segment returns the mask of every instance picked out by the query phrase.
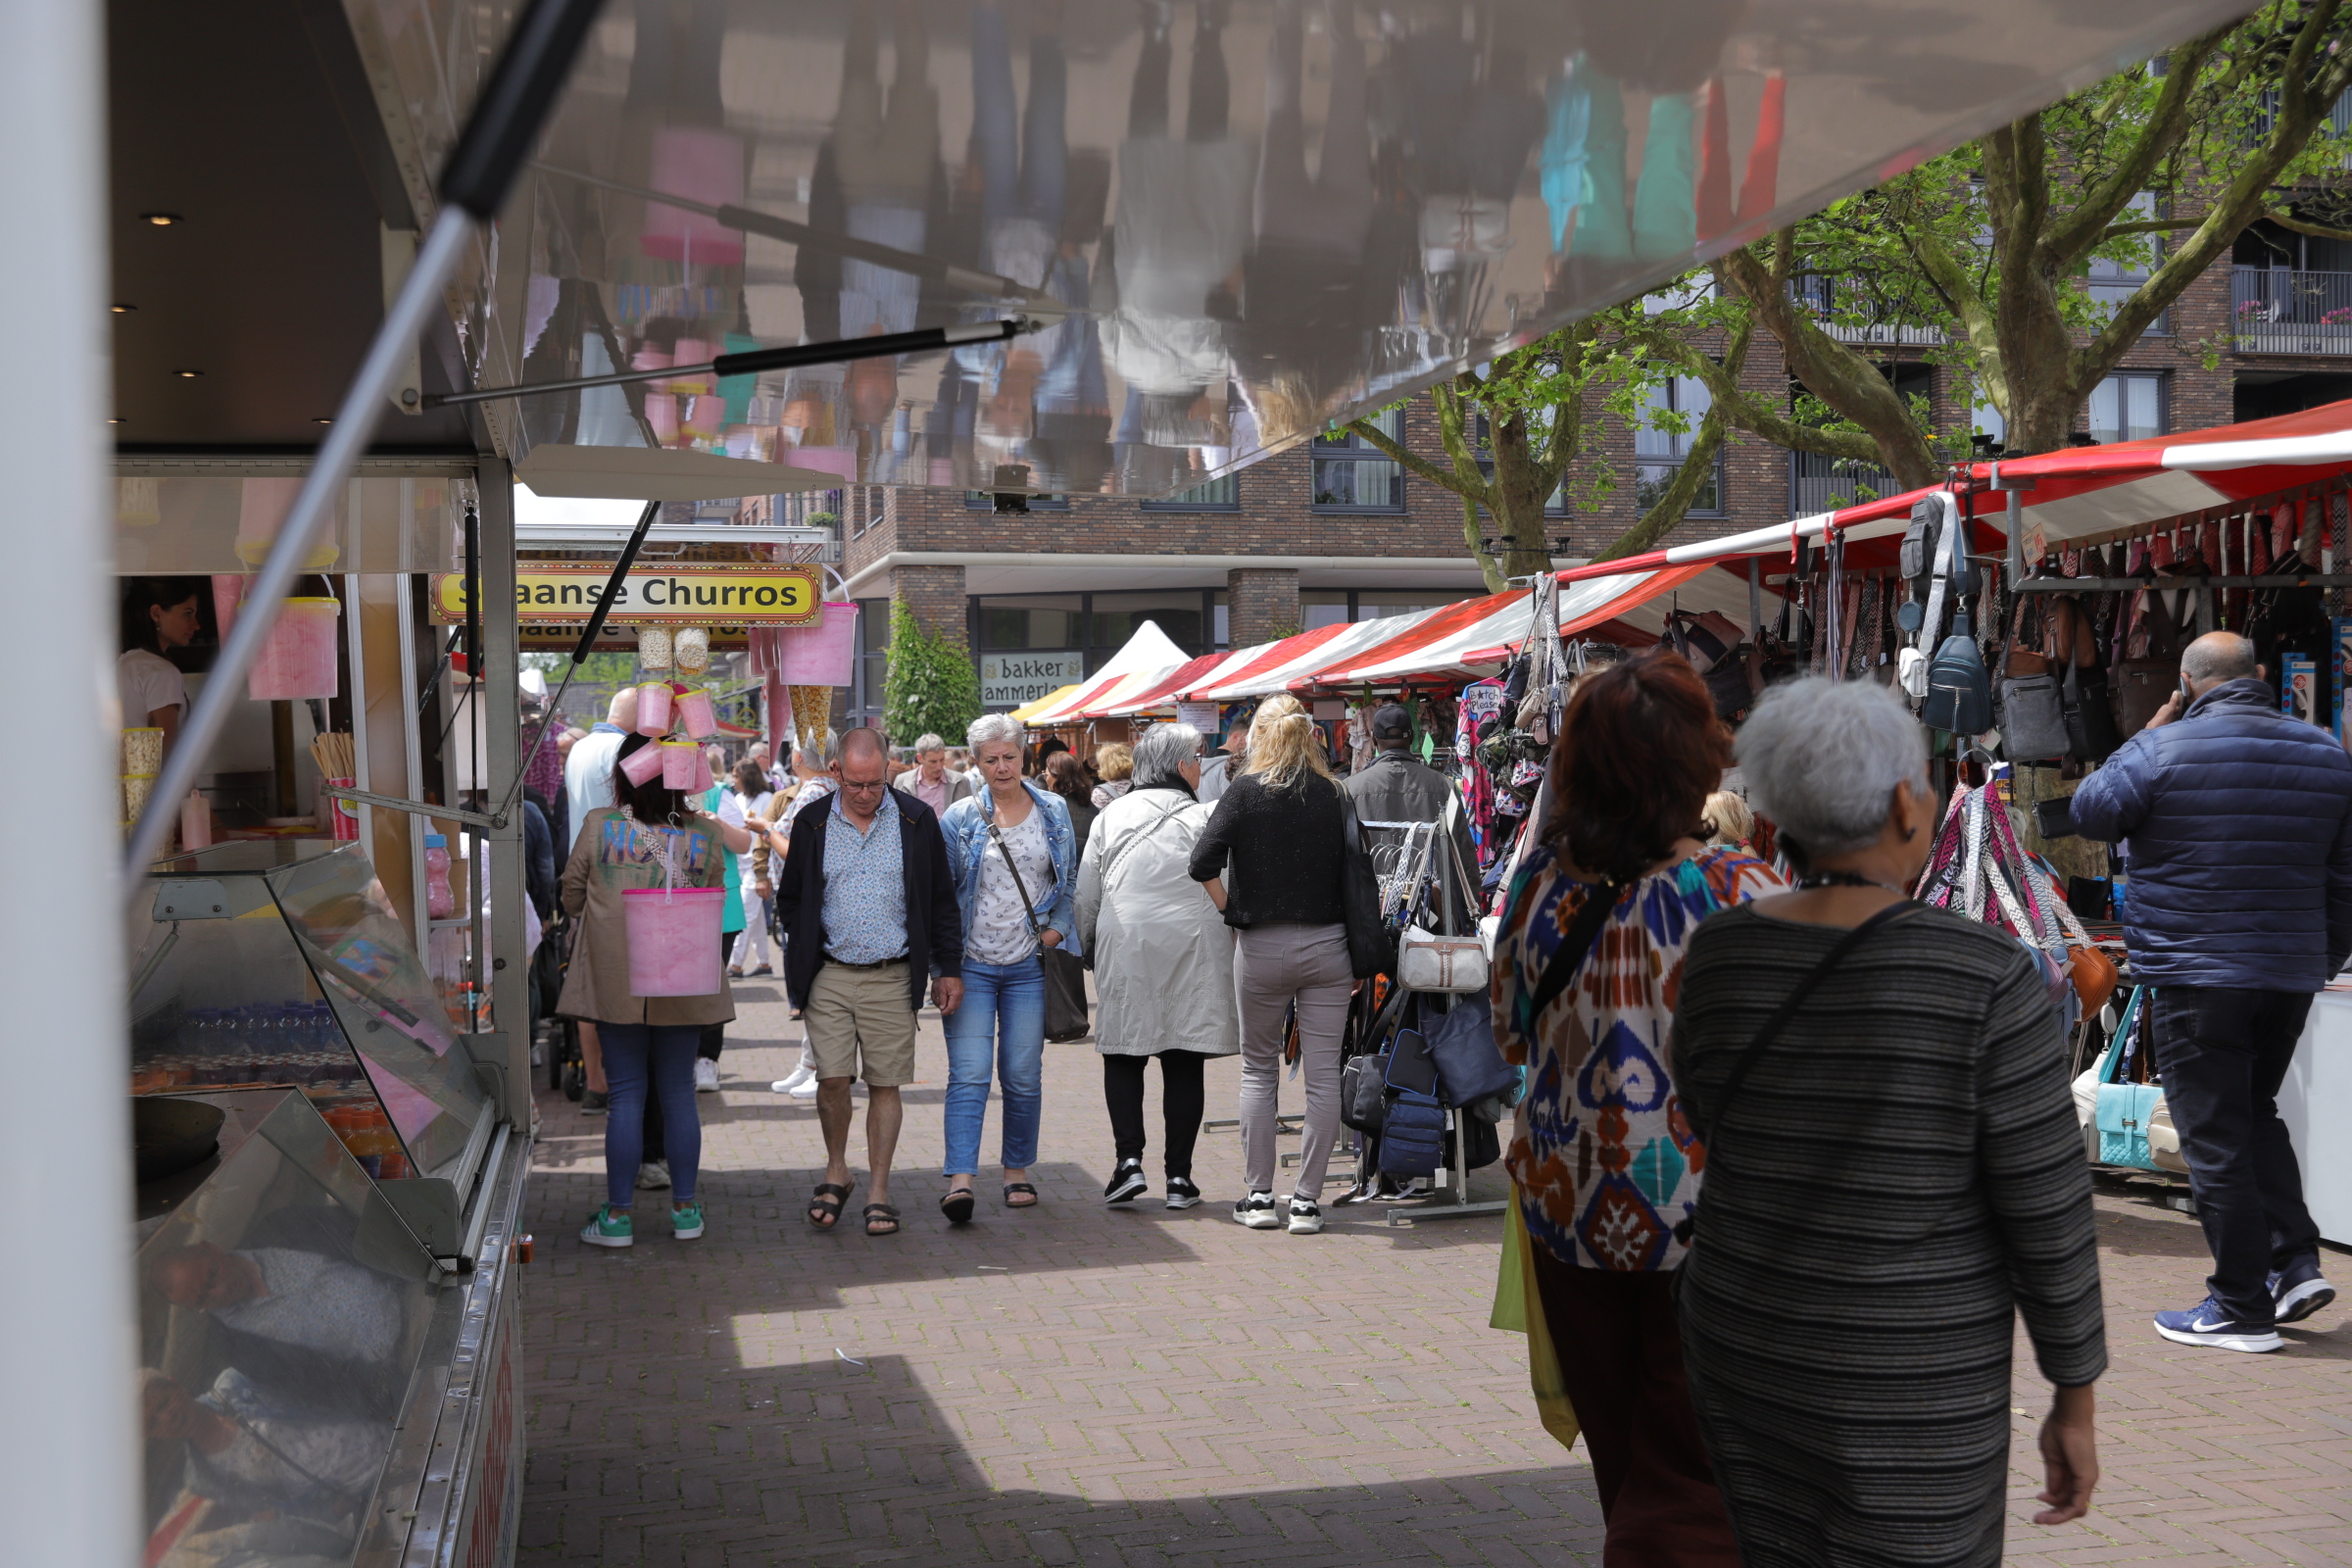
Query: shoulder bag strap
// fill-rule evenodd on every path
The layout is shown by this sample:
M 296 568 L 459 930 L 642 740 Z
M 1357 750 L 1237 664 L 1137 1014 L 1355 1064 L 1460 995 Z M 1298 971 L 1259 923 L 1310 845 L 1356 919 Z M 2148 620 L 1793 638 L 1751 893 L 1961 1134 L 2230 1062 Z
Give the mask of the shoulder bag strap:
M 1713 1121 L 1720 1128 L 1725 1112 L 1748 1074 L 1823 979 L 1871 932 L 1919 906 L 1908 900 L 1887 906 L 1847 932 L 1814 967 L 1805 974 L 1760 1029 L 1736 1061 L 1718 1095 Z
M 986 814 L 986 826 L 990 839 L 1000 853 L 1012 878 L 1024 907 L 1026 917 L 1034 939 L 1042 940 L 1043 931 L 1039 924 L 1033 902 L 1027 892 L 1024 881 L 999 828 L 993 808 Z M 1036 802 L 1032 801 L 1032 811 L 1039 808 Z
M 1107 891 L 1113 871 L 1130 848 L 1151 836 L 1181 810 L 1185 803 L 1180 803 L 1167 808 L 1150 824 L 1128 834 L 1117 842 L 1104 858 L 1101 873 L 1102 885 Z
M 1563 939 L 1561 946 L 1547 962 L 1533 995 L 1530 1016 L 1531 1027 L 1540 1020 L 1546 1008 L 1566 990 L 1578 968 L 1591 951 L 1623 890 L 1623 885 L 1605 880 L 1592 889 Z

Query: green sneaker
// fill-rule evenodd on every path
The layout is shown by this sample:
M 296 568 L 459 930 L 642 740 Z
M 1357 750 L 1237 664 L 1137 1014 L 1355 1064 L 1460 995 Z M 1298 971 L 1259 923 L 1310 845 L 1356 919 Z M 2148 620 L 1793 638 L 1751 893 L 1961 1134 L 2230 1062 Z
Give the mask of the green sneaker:
M 633 1218 L 628 1212 L 615 1210 L 609 1204 L 604 1204 L 593 1214 L 580 1234 L 583 1242 L 592 1246 L 625 1250 L 633 1245 Z
M 674 1238 L 680 1241 L 698 1239 L 704 1234 L 705 1224 L 702 1206 L 699 1201 L 671 1207 L 671 1217 Z

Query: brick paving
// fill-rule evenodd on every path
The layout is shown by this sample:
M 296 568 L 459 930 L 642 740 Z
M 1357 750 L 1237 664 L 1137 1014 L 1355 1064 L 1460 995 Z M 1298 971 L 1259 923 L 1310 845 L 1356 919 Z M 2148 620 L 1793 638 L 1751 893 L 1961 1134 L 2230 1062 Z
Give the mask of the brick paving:
M 984 1169 L 979 1219 L 953 1234 L 936 1213 L 945 1058 L 936 1017 L 927 1013 L 893 1198 L 907 1214 L 905 1234 L 873 1241 L 853 1232 L 861 1184 L 842 1235 L 816 1234 L 800 1216 L 822 1157 L 812 1105 L 766 1092 L 797 1058 L 779 985 L 752 981 L 723 1063 L 726 1091 L 703 1097 L 709 1235 L 680 1246 L 658 1219 L 631 1251 L 592 1251 L 573 1233 L 602 1194 L 601 1122 L 546 1094 L 530 1203 L 539 1255 L 524 1277 L 529 1462 L 519 1559 L 527 1565 L 1065 1564 L 1104 1568 L 1598 1563 L 1598 1513 L 1582 1448 L 1564 1452 L 1536 1424 L 1518 1337 L 1487 1329 L 1500 1222 L 1476 1217 L 1390 1229 L 1382 1211 L 1339 1210 L 1319 1238 L 1244 1231 L 1226 1216 L 1240 1179 L 1237 1136 L 1204 1133 L 1195 1172 L 1208 1200 L 1187 1213 L 1101 1206 L 1111 1152 L 1091 1045 L 1049 1046 L 1040 1207 L 1006 1212 Z M 2101 1387 L 2102 1490 L 2089 1521 L 2050 1532 L 2032 1526 L 2033 1432 L 2047 1399 L 2021 1346 L 2010 1562 L 2051 1564 L 2352 1564 L 2352 1316 L 2341 1303 L 2295 1330 L 2278 1355 L 2247 1356 L 2167 1346 L 2146 1328 L 2149 1312 L 2194 1299 L 2206 1266 L 2195 1221 L 2118 1186 L 2099 1197 L 2113 1367 Z M 1239 1072 L 1231 1060 L 1210 1067 L 1209 1115 L 1230 1117 Z M 1498 1167 L 1474 1180 L 1474 1197 L 1500 1196 Z

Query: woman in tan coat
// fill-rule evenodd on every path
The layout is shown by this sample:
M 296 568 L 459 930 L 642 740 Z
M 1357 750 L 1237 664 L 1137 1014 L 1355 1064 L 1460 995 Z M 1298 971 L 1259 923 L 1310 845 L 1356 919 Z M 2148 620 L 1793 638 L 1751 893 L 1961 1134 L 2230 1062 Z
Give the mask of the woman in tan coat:
M 673 1236 L 682 1241 L 702 1236 L 705 1219 L 696 1193 L 701 1139 L 693 1074 L 703 1026 L 732 1020 L 735 1011 L 723 972 L 710 995 L 640 998 L 631 993 L 622 892 L 662 886 L 673 872 L 678 886 L 723 887 L 726 861 L 719 845 L 743 855 L 752 847 L 750 833 L 699 808 L 699 797 L 664 788 L 658 773 L 644 786 L 632 784 L 618 763 L 653 741 L 630 734 L 615 757 L 613 783 L 616 806 L 587 812 L 561 881 L 563 906 L 579 923 L 579 935 L 557 1012 L 598 1024 L 611 1099 L 606 1130 L 608 1198 L 580 1235 L 590 1245 L 618 1249 L 633 1245 L 631 1206 L 643 1151 L 648 1080 L 656 1084 L 671 1179 Z

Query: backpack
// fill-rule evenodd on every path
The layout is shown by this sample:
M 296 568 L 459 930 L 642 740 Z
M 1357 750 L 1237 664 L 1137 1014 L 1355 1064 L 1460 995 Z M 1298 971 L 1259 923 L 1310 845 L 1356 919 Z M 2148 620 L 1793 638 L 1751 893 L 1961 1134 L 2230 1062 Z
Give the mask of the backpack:
M 1927 666 L 1925 702 L 1920 717 L 1931 728 L 1971 737 L 1992 727 L 1993 717 L 1987 671 L 1981 651 L 1972 634 L 1966 610 L 1955 612 L 1953 628 Z

